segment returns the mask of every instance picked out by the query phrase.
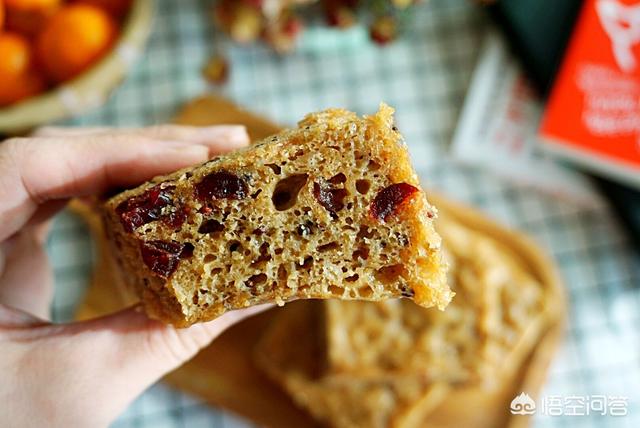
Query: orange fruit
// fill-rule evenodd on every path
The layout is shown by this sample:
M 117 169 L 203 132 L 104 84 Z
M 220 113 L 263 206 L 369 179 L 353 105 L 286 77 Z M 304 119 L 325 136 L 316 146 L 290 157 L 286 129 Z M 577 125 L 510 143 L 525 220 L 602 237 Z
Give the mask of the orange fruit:
M 89 4 L 101 8 L 105 10 L 113 16 L 117 18 L 121 18 L 125 16 L 129 10 L 132 4 L 132 0 L 78 0 L 78 3 Z
M 6 25 L 8 29 L 29 36 L 35 36 L 43 26 L 46 19 L 54 13 L 60 6 L 62 0 L 3 0 L 6 8 Z
M 31 62 L 31 49 L 27 39 L 20 35 L 6 32 L 0 34 L 0 82 L 7 81 L 26 73 L 30 66 Z
M 10 79 L 2 80 L 0 78 L 0 106 L 5 106 L 33 96 L 43 91 L 46 87 L 45 80 L 39 75 L 31 71 L 14 77 Z
M 4 0 L 4 2 L 9 9 L 22 10 L 44 10 L 53 8 L 54 9 L 60 4 L 60 0 Z
M 5 13 L 3 0 L 0 0 L 0 31 L 2 28 L 4 23 L 5 17 Z
M 103 10 L 90 5 L 80 4 L 72 4 L 63 7 L 47 21 L 45 27 L 39 35 L 36 42 L 36 54 L 39 62 L 48 77 L 55 82 L 60 82 L 74 77 L 83 72 L 98 60 L 111 46 L 116 34 L 116 26 L 112 18 Z

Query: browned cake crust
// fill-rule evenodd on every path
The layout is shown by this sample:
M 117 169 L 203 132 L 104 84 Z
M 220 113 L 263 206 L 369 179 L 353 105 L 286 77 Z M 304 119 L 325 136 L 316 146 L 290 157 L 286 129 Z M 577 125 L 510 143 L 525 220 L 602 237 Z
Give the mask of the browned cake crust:
M 282 303 L 301 298 L 329 298 L 379 300 L 405 296 L 423 306 L 444 308 L 452 298 L 440 252 L 440 239 L 432 227 L 436 211 L 429 205 L 410 163 L 406 147 L 393 123 L 392 109 L 383 104 L 378 114 L 361 118 L 346 110 L 334 109 L 308 115 L 297 127 L 268 138 L 243 150 L 213 159 L 202 165 L 157 178 L 135 189 L 118 194 L 104 204 L 104 216 L 115 251 L 126 278 L 136 291 L 150 316 L 180 326 L 212 319 L 229 310 L 267 302 Z

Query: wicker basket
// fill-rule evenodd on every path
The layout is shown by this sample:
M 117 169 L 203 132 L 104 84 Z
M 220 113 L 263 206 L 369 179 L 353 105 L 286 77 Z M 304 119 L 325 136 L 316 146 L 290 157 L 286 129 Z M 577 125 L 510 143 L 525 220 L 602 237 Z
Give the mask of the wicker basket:
M 37 126 L 78 114 L 103 104 L 112 90 L 121 82 L 132 63 L 139 56 L 150 33 L 153 14 L 154 0 L 136 0 L 123 27 L 121 35 L 114 48 L 91 69 L 77 77 L 43 94 L 4 108 L 0 108 L 0 134 L 16 134 L 25 132 Z

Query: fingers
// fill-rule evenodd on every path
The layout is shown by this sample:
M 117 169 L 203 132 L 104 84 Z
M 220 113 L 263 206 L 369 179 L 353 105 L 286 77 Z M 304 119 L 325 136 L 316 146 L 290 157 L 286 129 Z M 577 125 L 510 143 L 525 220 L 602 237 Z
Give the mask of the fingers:
M 117 136 L 136 136 L 160 140 L 181 141 L 205 145 L 209 147 L 212 155 L 243 147 L 249 143 L 249 138 L 245 127 L 240 125 L 220 125 L 205 127 L 174 125 L 157 125 L 151 127 L 132 129 L 117 129 L 101 127 L 91 128 L 79 128 L 45 127 L 36 131 L 35 135 L 41 137 L 79 137 L 108 135 Z
M 155 140 L 119 136 L 84 140 L 40 139 L 10 140 L 0 145 L 0 201 L 0 240 L 6 239 L 26 223 L 39 205 L 49 201 L 100 193 L 112 187 L 124 187 L 138 184 L 154 176 L 204 161 L 208 158 L 209 149 L 205 146 L 179 142 L 165 142 L 160 144 Z
M 0 198 L 3 202 L 0 208 L 0 240 L 5 239 L 23 226 L 34 213 L 38 205 L 75 196 L 83 196 L 104 191 L 110 187 L 124 187 L 136 185 L 154 176 L 202 162 L 210 156 L 246 145 L 249 141 L 244 126 L 189 127 L 174 125 L 163 125 L 137 130 L 107 130 L 103 128 L 80 129 L 44 128 L 39 131 L 40 138 L 15 139 L 0 143 Z M 42 213 L 54 212 L 60 205 L 49 203 L 50 210 L 39 210 Z
M 53 293 L 53 276 L 44 247 L 44 239 L 41 232 L 30 227 L 11 238 L 12 243 L 3 244 L 5 257 L 4 270 L 0 272 L 0 303 L 36 316 L 44 320 L 49 319 L 50 306 Z
M 84 419 L 89 424 L 80 426 L 105 426 L 126 408 L 137 396 L 163 376 L 188 360 L 224 330 L 235 323 L 266 308 L 255 307 L 242 311 L 230 312 L 211 322 L 195 325 L 187 329 L 177 329 L 149 319 L 134 308 L 103 318 L 65 326 L 53 325 L 13 332 L 10 337 L 17 339 L 16 334 L 21 334 L 20 342 L 31 344 L 37 351 L 30 357 L 32 366 L 46 370 L 41 381 L 65 389 L 64 395 L 75 401 L 71 403 L 56 403 L 60 407 L 78 412 L 70 417 L 75 421 Z M 89 397 L 86 401 L 77 402 L 79 397 Z M 69 421 L 56 421 L 62 426 Z

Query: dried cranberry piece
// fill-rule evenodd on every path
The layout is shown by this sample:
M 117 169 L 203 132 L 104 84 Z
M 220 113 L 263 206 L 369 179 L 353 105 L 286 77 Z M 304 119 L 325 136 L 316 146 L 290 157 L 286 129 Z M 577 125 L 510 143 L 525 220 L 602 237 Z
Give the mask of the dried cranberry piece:
M 328 183 L 319 184 L 315 181 L 313 193 L 316 199 L 323 207 L 331 213 L 334 214 L 344 208 L 344 199 L 348 194 L 346 190 L 341 188 L 334 188 Z
M 195 193 L 197 198 L 203 202 L 213 199 L 244 199 L 248 193 L 248 186 L 245 180 L 230 172 L 222 170 L 205 176 L 195 187 Z
M 204 221 L 201 225 L 198 230 L 199 233 L 206 234 L 218 232 L 222 232 L 225 228 L 223 224 L 218 221 L 214 219 L 209 219 Z
M 168 225 L 174 228 L 179 228 L 187 218 L 188 210 L 181 207 L 173 208 L 174 204 L 172 199 L 175 186 L 162 183 L 151 188 L 142 194 L 131 198 L 119 204 L 116 210 L 124 227 L 128 232 L 132 232 L 138 227 L 157 220 L 161 220 Z M 171 207 L 171 209 L 165 210 L 166 207 Z
M 180 228 L 187 218 L 187 216 L 190 211 L 189 207 L 182 207 L 174 210 L 167 215 L 162 217 L 162 221 L 169 226 L 175 229 Z
M 402 204 L 404 203 L 416 193 L 419 192 L 419 189 L 407 183 L 397 183 L 389 186 L 380 191 L 376 196 L 370 207 L 370 215 L 377 220 L 386 221 L 389 216 L 396 213 Z
M 168 242 L 156 240 L 155 241 L 141 242 L 140 246 L 143 262 L 155 273 L 165 279 L 169 277 L 177 268 L 182 253 L 184 248 L 183 244 L 174 241 Z
M 172 196 L 175 186 L 163 186 L 162 183 L 151 188 L 142 194 L 131 198 L 120 203 L 116 209 L 116 213 L 120 216 L 121 223 L 128 232 L 133 232 L 137 227 L 159 219 L 162 215 L 162 209 L 172 204 Z

